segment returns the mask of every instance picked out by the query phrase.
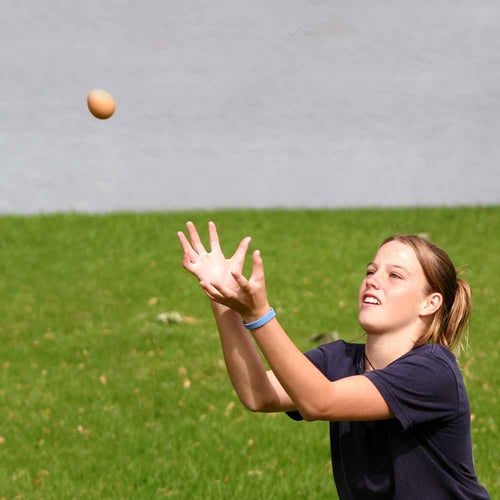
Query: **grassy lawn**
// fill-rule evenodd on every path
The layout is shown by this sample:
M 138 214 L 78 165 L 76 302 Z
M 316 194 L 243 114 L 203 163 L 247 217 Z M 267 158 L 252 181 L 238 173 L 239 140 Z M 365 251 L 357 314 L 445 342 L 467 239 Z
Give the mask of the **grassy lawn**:
M 252 247 L 262 250 L 270 299 L 282 323 L 302 351 L 316 347 L 312 334 L 336 331 L 345 340 L 362 341 L 357 323 L 357 290 L 366 266 L 383 238 L 397 232 L 427 233 L 434 242 L 445 248 L 472 286 L 474 306 L 468 351 L 459 356 L 472 405 L 474 450 L 478 475 L 494 499 L 500 497 L 498 439 L 500 240 L 500 207 L 470 208 L 346 210 L 230 210 L 210 212 L 91 215 L 66 214 L 46 216 L 0 217 L 0 332 L 2 343 L 0 354 L 0 499 L 83 499 L 118 498 L 233 499 L 336 498 L 330 470 L 327 422 L 295 423 L 283 415 L 253 415 L 240 406 L 225 372 L 216 332 L 207 302 L 193 277 L 183 270 L 176 233 L 188 218 L 197 222 L 205 236 L 208 219 L 216 220 L 226 253 L 232 252 L 243 235 L 253 235 Z M 181 317 L 181 322 L 165 322 L 165 314 L 176 311 Z

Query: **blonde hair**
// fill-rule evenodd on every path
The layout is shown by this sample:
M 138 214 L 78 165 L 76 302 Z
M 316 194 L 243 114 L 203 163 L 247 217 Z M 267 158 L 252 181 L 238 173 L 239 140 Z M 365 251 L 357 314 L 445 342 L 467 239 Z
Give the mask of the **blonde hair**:
M 429 342 L 442 345 L 453 351 L 463 347 L 461 340 L 462 334 L 466 331 L 471 312 L 471 292 L 469 284 L 462 278 L 457 277 L 457 272 L 451 260 L 445 251 L 422 237 L 415 235 L 397 234 L 386 239 L 381 246 L 391 241 L 397 241 L 407 245 L 413 249 L 422 268 L 428 284 L 426 293 L 440 293 L 443 298 L 443 303 L 434 316 L 428 331 L 419 340 L 417 344 L 421 345 Z

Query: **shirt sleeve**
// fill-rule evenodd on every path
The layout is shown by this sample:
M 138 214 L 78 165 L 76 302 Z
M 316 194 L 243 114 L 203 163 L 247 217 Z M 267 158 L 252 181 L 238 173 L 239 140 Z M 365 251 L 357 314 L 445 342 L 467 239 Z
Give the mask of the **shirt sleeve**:
M 431 353 L 419 353 L 403 358 L 383 369 L 367 372 L 363 374 L 377 387 L 404 430 L 416 425 L 434 420 L 451 418 L 457 413 L 459 406 L 459 385 L 455 371 L 451 365 L 451 361 Z
M 304 354 L 314 366 L 330 380 L 335 380 L 349 375 L 354 374 L 354 358 L 357 348 L 355 344 L 346 344 L 343 340 L 339 340 L 318 347 L 318 348 L 305 352 Z M 289 417 L 295 420 L 302 420 L 303 418 L 298 411 L 286 412 Z

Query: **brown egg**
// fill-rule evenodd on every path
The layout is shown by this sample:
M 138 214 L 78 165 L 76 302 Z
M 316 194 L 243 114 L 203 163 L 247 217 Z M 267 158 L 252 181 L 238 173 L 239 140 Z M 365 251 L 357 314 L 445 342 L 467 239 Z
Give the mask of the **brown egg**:
M 104 90 L 100 89 L 94 89 L 90 91 L 87 97 L 87 104 L 90 111 L 93 116 L 99 119 L 106 119 L 112 116 L 115 110 L 116 106 L 115 102 L 111 94 Z

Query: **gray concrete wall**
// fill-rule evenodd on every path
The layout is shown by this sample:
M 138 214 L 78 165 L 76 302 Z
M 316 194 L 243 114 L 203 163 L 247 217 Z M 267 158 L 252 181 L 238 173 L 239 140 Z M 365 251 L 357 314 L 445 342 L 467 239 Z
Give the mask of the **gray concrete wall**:
M 500 204 L 500 3 L 496 0 L 374 1 L 222 0 L 78 1 L 34 1 L 2 0 L 0 19 L 1 90 L 0 97 L 0 213 L 32 213 L 62 211 L 104 212 L 108 211 L 230 207 L 325 207 Z M 108 89 L 117 100 L 117 113 L 107 121 L 95 120 L 86 109 L 86 94 L 93 87 Z

